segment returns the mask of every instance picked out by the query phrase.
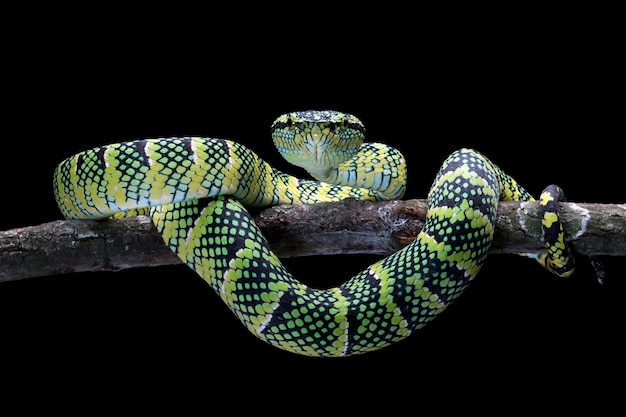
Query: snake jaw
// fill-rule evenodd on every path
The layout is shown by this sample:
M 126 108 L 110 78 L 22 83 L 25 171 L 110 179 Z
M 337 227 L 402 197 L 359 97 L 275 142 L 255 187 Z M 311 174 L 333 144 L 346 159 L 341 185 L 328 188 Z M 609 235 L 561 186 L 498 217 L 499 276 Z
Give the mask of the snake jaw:
M 320 143 L 320 141 L 324 134 L 322 130 L 319 126 L 313 126 L 311 129 L 310 135 L 312 140 L 308 142 L 312 144 L 316 145 Z
M 306 150 L 310 156 L 309 160 L 310 160 L 312 166 L 318 165 L 323 166 L 325 161 L 324 154 L 327 149 L 327 142 L 323 140 L 324 134 L 322 130 L 318 126 L 314 126 L 311 130 L 309 134 L 303 137 L 303 143 Z
M 319 126 L 314 126 L 310 132 L 310 139 L 305 141 L 307 150 L 311 156 L 311 167 L 320 167 L 324 171 L 328 172 L 331 168 L 328 159 L 329 141 L 326 139 L 327 135 Z M 315 169 L 317 172 L 319 169 Z
M 305 144 L 306 151 L 310 156 L 307 158 L 303 158 L 301 162 L 297 165 L 304 169 L 314 178 L 320 181 L 322 181 L 328 177 L 333 170 L 333 166 L 330 165 L 326 154 L 327 150 L 327 146 L 326 145 L 314 142 Z
M 314 178 L 320 181 L 328 177 L 336 165 L 344 161 L 337 161 L 329 156 L 333 151 L 332 146 L 333 140 L 329 140 L 328 136 L 334 134 L 325 129 L 323 129 L 318 126 L 314 126 L 310 128 L 298 128 L 298 131 L 292 136 L 289 152 L 281 152 L 282 155 L 288 162 L 305 170 Z

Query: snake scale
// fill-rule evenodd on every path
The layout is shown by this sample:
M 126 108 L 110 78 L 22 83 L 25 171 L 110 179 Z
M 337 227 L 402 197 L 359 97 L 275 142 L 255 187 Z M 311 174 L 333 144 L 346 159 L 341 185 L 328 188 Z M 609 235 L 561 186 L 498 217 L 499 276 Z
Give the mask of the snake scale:
M 279 116 L 270 127 L 274 144 L 286 160 L 307 170 L 314 179 L 301 179 L 274 169 L 249 148 L 231 140 L 201 137 L 152 138 L 109 144 L 80 152 L 62 161 L 54 170 L 54 195 L 62 213 L 66 219 L 98 219 L 148 214 L 167 245 L 214 289 L 222 300 L 253 335 L 278 348 L 307 356 L 334 357 L 366 353 L 396 343 L 430 322 L 457 298 L 477 275 L 486 258 L 492 240 L 498 200 L 534 200 L 528 192 L 481 153 L 464 147 L 447 156 L 428 192 L 428 211 L 423 229 L 410 245 L 376 262 L 339 285 L 332 288 L 312 288 L 295 279 L 275 255 L 244 206 L 327 202 L 350 198 L 376 201 L 402 198 L 406 188 L 406 160 L 398 150 L 384 144 L 365 142 L 365 126 L 354 115 L 329 110 L 294 112 Z M 561 188 L 552 184 L 543 191 L 538 201 L 543 211 L 545 254 L 520 254 L 535 258 L 544 267 L 561 277 L 573 273 L 574 261 L 566 244 L 556 204 L 564 198 Z

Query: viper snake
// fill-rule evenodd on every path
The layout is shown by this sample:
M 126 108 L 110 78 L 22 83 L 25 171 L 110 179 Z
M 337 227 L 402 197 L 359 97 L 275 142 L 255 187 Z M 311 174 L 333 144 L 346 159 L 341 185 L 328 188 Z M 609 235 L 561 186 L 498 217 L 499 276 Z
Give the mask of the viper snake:
M 100 219 L 148 214 L 165 242 L 180 259 L 200 275 L 253 335 L 278 348 L 302 355 L 325 357 L 347 356 L 373 351 L 400 341 L 430 322 L 464 291 L 479 272 L 487 256 L 493 236 L 499 200 L 533 200 L 533 196 L 480 152 L 465 147 L 450 154 L 443 162 L 428 193 L 428 207 L 424 227 L 412 243 L 362 270 L 335 288 L 313 288 L 297 280 L 278 259 L 245 207 L 328 202 L 351 198 L 375 201 L 403 198 L 406 188 L 407 163 L 400 151 L 384 144 L 365 142 L 365 127 L 356 116 L 336 111 L 303 111 L 280 115 L 271 126 L 271 136 L 278 151 L 289 162 L 308 171 L 314 179 L 300 179 L 272 167 L 248 147 L 231 140 L 202 137 L 164 137 L 113 143 L 80 152 L 62 161 L 55 169 L 53 181 L 55 200 L 66 219 Z M 565 198 L 557 185 L 549 185 L 538 199 L 542 212 L 543 239 L 547 251 L 529 255 L 554 274 L 567 277 L 574 272 L 574 262 L 564 236 L 556 205 Z M 318 273 L 331 274 L 330 266 Z

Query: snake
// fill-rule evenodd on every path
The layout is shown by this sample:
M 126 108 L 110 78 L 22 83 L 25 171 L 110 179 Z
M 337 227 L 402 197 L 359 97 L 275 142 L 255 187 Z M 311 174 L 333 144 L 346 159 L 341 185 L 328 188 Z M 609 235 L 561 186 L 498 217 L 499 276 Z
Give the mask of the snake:
M 481 152 L 468 147 L 455 150 L 444 159 L 427 194 L 428 207 L 423 227 L 411 244 L 375 262 L 333 288 L 318 288 L 302 283 L 289 272 L 272 250 L 248 209 L 283 204 L 314 204 L 349 199 L 380 201 L 404 198 L 407 182 L 407 161 L 398 149 L 382 143 L 365 141 L 365 125 L 353 114 L 332 110 L 306 110 L 282 114 L 270 125 L 273 144 L 286 161 L 307 171 L 311 178 L 300 178 L 273 167 L 249 147 L 230 139 L 192 136 L 147 138 L 111 143 L 81 151 L 59 162 L 53 173 L 54 197 L 65 219 L 100 219 L 148 215 L 167 246 L 188 266 L 205 280 L 246 329 L 261 340 L 277 348 L 299 355 L 318 357 L 344 357 L 372 352 L 405 339 L 441 314 L 474 281 L 486 259 L 493 238 L 499 201 L 535 201 L 532 195 Z M 546 250 L 527 255 L 556 276 L 567 277 L 574 272 L 574 258 L 565 239 L 557 204 L 565 199 L 562 188 L 553 184 L 543 190 L 538 200 L 542 218 L 542 238 Z M 317 274 L 333 274 L 333 265 L 320 265 Z

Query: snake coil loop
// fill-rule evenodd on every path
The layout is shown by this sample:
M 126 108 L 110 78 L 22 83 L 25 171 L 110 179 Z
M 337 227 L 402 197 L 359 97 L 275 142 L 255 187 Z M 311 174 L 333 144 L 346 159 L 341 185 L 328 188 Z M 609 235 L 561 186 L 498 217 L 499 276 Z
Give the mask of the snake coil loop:
M 115 143 L 83 151 L 62 161 L 55 170 L 53 185 L 56 200 L 64 217 L 80 219 L 135 215 L 148 212 L 167 245 L 211 286 L 227 306 L 251 333 L 273 346 L 302 355 L 329 357 L 362 354 L 396 343 L 431 321 L 458 297 L 480 271 L 492 242 L 498 200 L 533 200 L 517 182 L 480 153 L 471 149 L 458 149 L 445 159 L 428 193 L 428 210 L 424 228 L 411 244 L 364 269 L 338 287 L 322 289 L 308 287 L 288 273 L 244 207 L 336 201 L 348 198 L 375 200 L 402 198 L 406 187 L 406 162 L 399 150 L 383 144 L 364 142 L 365 128 L 355 116 L 335 111 L 304 111 L 281 115 L 272 125 L 272 139 L 285 159 L 308 170 L 315 180 L 300 179 L 272 168 L 250 149 L 234 141 L 202 137 L 168 137 Z M 573 260 L 565 243 L 556 205 L 563 197 L 559 187 L 549 186 L 540 196 L 547 253 L 537 257 L 541 264 L 558 275 L 567 276 L 573 271 Z

